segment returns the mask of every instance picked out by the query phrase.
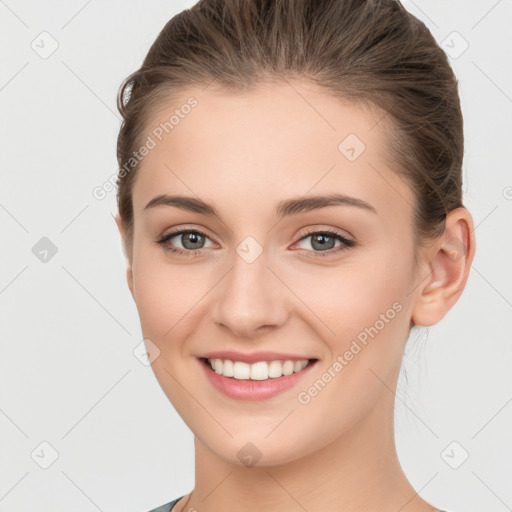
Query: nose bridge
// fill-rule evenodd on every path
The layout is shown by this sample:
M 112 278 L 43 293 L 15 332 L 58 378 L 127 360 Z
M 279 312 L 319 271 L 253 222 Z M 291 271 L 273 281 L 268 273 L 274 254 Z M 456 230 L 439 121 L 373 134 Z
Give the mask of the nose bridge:
M 253 336 L 260 327 L 276 326 L 284 322 L 287 314 L 286 299 L 282 285 L 269 268 L 271 264 L 268 257 L 268 253 L 253 237 L 246 237 L 235 249 L 232 259 L 232 267 L 215 297 L 215 305 L 213 311 L 213 316 L 216 323 L 224 325 L 238 335 L 249 337 Z

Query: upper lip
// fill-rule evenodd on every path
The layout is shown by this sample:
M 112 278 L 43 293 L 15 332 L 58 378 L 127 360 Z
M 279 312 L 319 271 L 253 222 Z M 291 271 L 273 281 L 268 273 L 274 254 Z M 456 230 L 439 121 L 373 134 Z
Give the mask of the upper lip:
M 217 351 L 204 354 L 198 357 L 209 359 L 226 359 L 243 362 L 251 364 L 257 362 L 279 360 L 293 360 L 291 361 L 317 359 L 310 357 L 287 353 L 282 353 L 266 351 L 266 352 L 243 353 L 234 351 Z

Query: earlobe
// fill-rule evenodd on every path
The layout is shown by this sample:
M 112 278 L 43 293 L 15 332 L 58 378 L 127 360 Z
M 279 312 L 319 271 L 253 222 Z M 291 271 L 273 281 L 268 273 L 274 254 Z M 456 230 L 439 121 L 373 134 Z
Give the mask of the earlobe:
M 133 285 L 133 276 L 132 263 L 129 258 L 127 254 L 126 248 L 126 244 L 125 227 L 118 213 L 115 218 L 116 224 L 118 228 L 120 235 L 121 235 L 122 247 L 123 252 L 127 260 L 127 266 L 126 271 L 127 283 L 132 296 L 135 300 L 134 294 Z
M 425 257 L 427 265 L 424 280 L 418 288 L 412 315 L 412 320 L 416 325 L 425 326 L 433 325 L 440 321 L 458 300 L 466 284 L 475 252 L 475 242 L 473 222 L 471 215 L 465 208 L 461 207 L 449 212 L 446 218 L 445 230 L 436 243 L 429 248 Z

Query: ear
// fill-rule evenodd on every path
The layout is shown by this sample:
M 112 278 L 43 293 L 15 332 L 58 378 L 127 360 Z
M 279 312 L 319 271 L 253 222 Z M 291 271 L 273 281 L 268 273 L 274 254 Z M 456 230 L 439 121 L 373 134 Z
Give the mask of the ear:
M 126 236 L 125 227 L 123 223 L 122 219 L 118 213 L 115 218 L 116 223 L 121 236 L 123 252 L 127 260 L 127 266 L 126 273 L 128 286 L 134 299 L 133 279 L 132 262 L 127 254 L 126 247 Z
M 422 259 L 424 263 L 419 279 L 423 279 L 421 285 L 417 288 L 412 315 L 412 321 L 418 326 L 430 326 L 439 322 L 458 300 L 466 284 L 475 252 L 475 242 L 473 220 L 471 214 L 463 206 L 453 210 L 446 216 L 444 233 L 430 246 L 424 251 Z

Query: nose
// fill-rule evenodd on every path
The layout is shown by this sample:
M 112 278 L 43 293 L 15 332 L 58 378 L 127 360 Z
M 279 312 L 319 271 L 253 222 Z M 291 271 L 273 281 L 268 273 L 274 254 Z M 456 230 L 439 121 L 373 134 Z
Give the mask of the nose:
M 217 287 L 213 300 L 212 316 L 215 323 L 225 329 L 229 330 L 234 337 L 241 338 L 254 338 L 271 329 L 275 329 L 285 323 L 290 311 L 289 296 L 285 286 L 268 266 L 267 256 L 263 252 L 255 261 L 247 262 L 237 254 L 234 255 L 232 268 Z

